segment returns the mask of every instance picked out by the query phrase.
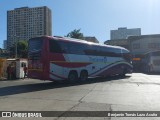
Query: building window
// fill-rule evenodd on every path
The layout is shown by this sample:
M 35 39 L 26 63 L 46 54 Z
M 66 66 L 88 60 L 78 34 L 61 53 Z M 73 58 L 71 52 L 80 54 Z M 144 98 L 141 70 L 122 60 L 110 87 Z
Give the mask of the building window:
M 135 43 L 134 45 L 133 43 L 133 49 L 140 49 L 140 44 L 139 43 Z
M 160 43 L 148 43 L 148 48 L 155 49 L 160 48 Z

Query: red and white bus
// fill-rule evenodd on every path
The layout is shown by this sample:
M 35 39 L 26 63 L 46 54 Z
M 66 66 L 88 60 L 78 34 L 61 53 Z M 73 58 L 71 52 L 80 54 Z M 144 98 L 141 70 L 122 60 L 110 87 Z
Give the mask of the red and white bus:
M 131 73 L 133 68 L 131 64 L 130 52 L 126 49 L 121 47 L 116 46 L 102 45 L 81 40 L 68 38 L 59 37 L 41 36 L 43 37 L 39 37 L 33 38 L 29 40 L 28 59 L 28 76 L 29 78 L 33 78 L 45 80 L 67 80 L 72 81 L 81 80 L 85 80 L 89 77 L 103 76 L 114 75 L 124 75 L 127 73 Z

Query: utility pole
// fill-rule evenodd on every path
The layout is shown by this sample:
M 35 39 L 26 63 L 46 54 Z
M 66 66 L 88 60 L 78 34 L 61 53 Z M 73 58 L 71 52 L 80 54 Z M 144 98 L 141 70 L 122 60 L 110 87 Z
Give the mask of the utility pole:
M 17 58 L 17 38 L 19 38 L 19 36 L 13 35 L 16 37 L 15 44 L 15 58 Z

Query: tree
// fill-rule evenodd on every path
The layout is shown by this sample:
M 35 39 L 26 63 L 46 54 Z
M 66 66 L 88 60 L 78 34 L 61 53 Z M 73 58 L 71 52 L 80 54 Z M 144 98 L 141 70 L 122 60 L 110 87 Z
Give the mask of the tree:
M 23 58 L 27 58 L 27 53 L 28 45 L 27 41 L 23 40 L 22 40 L 18 42 L 17 43 L 17 57 Z M 16 55 L 15 54 L 16 45 L 14 44 L 10 49 L 10 53 L 12 57 Z
M 0 48 L 0 54 L 2 54 L 2 48 Z
M 76 30 L 78 29 L 76 29 L 74 30 L 69 33 L 68 33 L 66 37 L 74 38 L 79 39 L 83 39 L 84 38 L 83 33 L 80 32 L 81 29 Z

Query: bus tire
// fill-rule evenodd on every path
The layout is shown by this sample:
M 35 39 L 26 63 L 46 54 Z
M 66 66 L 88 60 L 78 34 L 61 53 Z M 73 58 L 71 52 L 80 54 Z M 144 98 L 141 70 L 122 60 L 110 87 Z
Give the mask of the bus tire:
M 79 77 L 80 81 L 86 81 L 88 78 L 88 72 L 86 70 L 82 70 L 80 74 L 80 79 Z
M 72 83 L 77 81 L 78 77 L 78 75 L 76 71 L 71 71 L 68 76 L 68 81 Z

